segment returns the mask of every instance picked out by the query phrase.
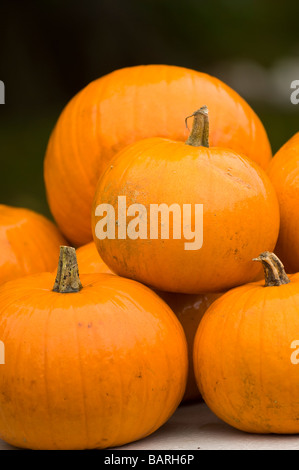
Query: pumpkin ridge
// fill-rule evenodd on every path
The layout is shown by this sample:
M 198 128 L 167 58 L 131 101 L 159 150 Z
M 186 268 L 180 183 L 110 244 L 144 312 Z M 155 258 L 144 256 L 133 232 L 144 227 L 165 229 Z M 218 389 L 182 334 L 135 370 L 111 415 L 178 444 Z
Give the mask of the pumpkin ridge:
M 76 311 L 72 304 L 71 309 L 73 313 L 73 321 L 75 336 L 76 340 L 75 341 L 77 352 L 77 357 L 80 380 L 81 385 L 81 389 L 83 416 L 84 426 L 83 426 L 85 433 L 85 443 L 84 448 L 88 449 L 88 442 L 90 442 L 90 434 L 88 430 L 88 417 L 86 399 L 87 396 L 83 370 L 82 365 L 81 351 L 79 339 L 78 330 L 75 326 L 79 323 L 78 321 Z

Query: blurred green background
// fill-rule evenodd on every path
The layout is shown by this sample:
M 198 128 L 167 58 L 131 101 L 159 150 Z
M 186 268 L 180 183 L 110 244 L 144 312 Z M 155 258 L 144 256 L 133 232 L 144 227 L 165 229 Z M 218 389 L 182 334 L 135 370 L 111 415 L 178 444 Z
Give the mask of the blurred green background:
M 6 104 L 0 106 L 0 203 L 29 207 L 49 216 L 43 180 L 43 160 L 50 133 L 61 111 L 71 97 L 91 81 L 118 68 L 140 64 L 161 63 L 188 67 L 217 76 L 241 94 L 257 112 L 265 126 L 274 152 L 299 129 L 299 105 L 290 104 L 291 82 L 299 77 L 299 32 L 298 28 L 299 2 L 291 0 L 280 2 L 271 1 L 227 0 L 214 1 L 190 0 L 77 0 L 1 1 L 0 61 L 0 79 L 4 81 L 6 89 Z

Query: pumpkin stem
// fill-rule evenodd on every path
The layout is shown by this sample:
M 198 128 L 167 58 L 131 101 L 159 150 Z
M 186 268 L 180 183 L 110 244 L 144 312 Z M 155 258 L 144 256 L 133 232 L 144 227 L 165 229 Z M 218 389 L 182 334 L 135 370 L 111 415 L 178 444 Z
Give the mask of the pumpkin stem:
M 53 289 L 54 292 L 65 293 L 73 293 L 78 292 L 82 289 L 82 285 L 80 281 L 79 274 L 76 252 L 75 248 L 67 246 L 61 246 L 57 273 L 56 278 Z
M 287 275 L 284 269 L 284 266 L 278 257 L 273 253 L 266 251 L 259 255 L 259 257 L 253 259 L 253 261 L 258 261 L 262 262 L 264 270 L 265 278 L 265 287 L 275 286 L 279 286 L 281 285 L 290 283 L 290 280 Z
M 190 117 L 194 117 L 192 129 L 190 134 L 185 144 L 197 147 L 202 146 L 209 148 L 209 125 L 208 108 L 204 105 L 190 116 L 185 119 L 186 128 L 187 126 L 187 121 Z

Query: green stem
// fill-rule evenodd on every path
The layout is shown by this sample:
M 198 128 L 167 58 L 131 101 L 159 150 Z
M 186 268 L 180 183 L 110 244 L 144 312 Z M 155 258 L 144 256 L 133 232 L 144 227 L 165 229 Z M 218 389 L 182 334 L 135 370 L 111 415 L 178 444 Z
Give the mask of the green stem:
M 190 134 L 185 144 L 197 147 L 202 146 L 209 148 L 209 123 L 208 110 L 207 106 L 203 106 L 196 111 L 190 116 L 189 116 L 184 120 L 187 126 L 187 121 L 190 117 L 194 117 L 192 129 Z
M 285 272 L 284 267 L 282 263 L 278 257 L 273 253 L 266 251 L 259 255 L 259 257 L 253 259 L 253 261 L 258 261 L 262 263 L 264 269 L 265 279 L 265 287 L 275 286 L 279 286 L 290 283 L 290 280 Z
M 74 293 L 78 292 L 82 289 L 82 285 L 80 281 L 79 274 L 76 252 L 75 248 L 67 246 L 61 246 L 57 273 L 56 278 L 53 289 L 54 292 L 65 293 Z

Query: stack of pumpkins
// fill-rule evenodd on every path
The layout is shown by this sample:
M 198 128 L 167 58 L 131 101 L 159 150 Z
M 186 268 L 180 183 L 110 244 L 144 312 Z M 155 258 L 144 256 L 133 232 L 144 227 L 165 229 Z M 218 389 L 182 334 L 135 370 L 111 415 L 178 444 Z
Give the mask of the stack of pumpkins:
M 14 446 L 35 449 L 85 449 L 115 447 L 143 438 L 162 426 L 182 402 L 203 399 L 216 415 L 239 430 L 260 433 L 299 433 L 299 373 L 291 359 L 291 346 L 299 336 L 299 275 L 293 274 L 299 271 L 299 134 L 293 137 L 272 160 L 271 148 L 263 125 L 252 109 L 236 92 L 214 77 L 181 67 L 148 65 L 118 70 L 93 82 L 74 97 L 62 112 L 50 138 L 45 158 L 44 174 L 49 205 L 57 226 L 29 210 L 0 206 L 1 251 L 0 268 L 0 339 L 5 346 L 5 364 L 0 366 L 0 437 Z M 177 224 L 175 217 L 169 219 L 168 236 L 150 236 L 150 224 L 145 223 L 137 208 L 149 209 L 152 204 L 182 209 L 202 204 L 203 238 L 199 248 L 186 250 L 186 239 L 171 234 L 180 230 L 195 235 L 195 215 Z M 117 207 L 119 196 L 125 197 L 127 205 L 136 210 L 131 238 L 121 232 L 119 220 L 112 219 L 114 237 L 97 237 L 98 207 Z M 184 123 L 188 116 L 193 120 L 191 133 Z M 128 214 L 117 214 L 129 224 Z

